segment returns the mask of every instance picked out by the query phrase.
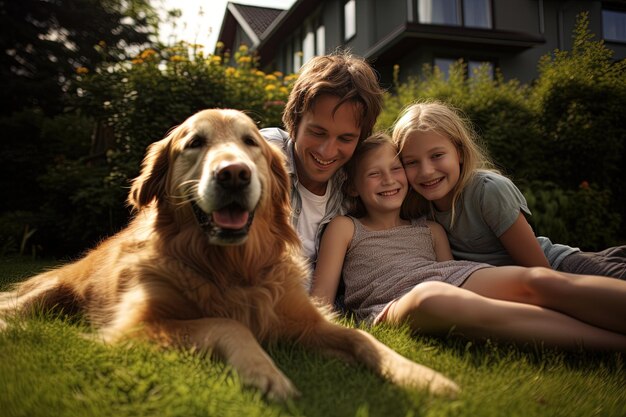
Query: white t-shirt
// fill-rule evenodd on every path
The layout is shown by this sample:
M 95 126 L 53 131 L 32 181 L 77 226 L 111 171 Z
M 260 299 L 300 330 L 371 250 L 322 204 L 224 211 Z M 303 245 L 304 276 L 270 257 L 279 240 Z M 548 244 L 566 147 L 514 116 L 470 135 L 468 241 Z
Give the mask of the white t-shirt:
M 302 205 L 301 212 L 299 216 L 296 229 L 303 245 L 305 255 L 310 259 L 315 259 L 316 246 L 315 242 L 318 227 L 326 211 L 326 207 L 330 194 L 330 183 L 329 181 L 324 195 L 320 196 L 311 192 L 299 183 L 297 187 L 302 200 Z

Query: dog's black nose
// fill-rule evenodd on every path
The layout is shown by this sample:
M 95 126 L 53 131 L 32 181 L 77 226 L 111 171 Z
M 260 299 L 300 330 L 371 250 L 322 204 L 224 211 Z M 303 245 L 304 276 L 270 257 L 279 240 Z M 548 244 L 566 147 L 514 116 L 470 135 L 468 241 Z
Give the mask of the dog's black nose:
M 222 187 L 228 189 L 233 189 L 245 187 L 250 183 L 251 175 L 250 167 L 243 163 L 231 163 L 222 164 L 216 173 L 216 179 L 218 184 Z

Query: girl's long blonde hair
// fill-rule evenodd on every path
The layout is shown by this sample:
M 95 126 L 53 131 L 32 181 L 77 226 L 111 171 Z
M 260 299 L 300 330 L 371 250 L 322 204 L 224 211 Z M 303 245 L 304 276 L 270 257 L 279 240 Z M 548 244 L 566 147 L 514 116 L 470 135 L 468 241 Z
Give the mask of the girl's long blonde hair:
M 456 204 L 464 189 L 478 171 L 497 171 L 487 153 L 479 143 L 479 138 L 467 117 L 458 109 L 438 101 L 414 102 L 405 108 L 395 122 L 392 129 L 392 138 L 401 153 L 407 141 L 413 133 L 422 132 L 435 132 L 448 138 L 458 150 L 461 162 L 459 179 L 453 190 L 451 223 L 450 228 L 455 224 Z M 425 214 L 427 209 L 432 216 L 434 209 L 433 204 L 411 189 L 405 203 L 403 209 L 404 216 L 412 217 Z

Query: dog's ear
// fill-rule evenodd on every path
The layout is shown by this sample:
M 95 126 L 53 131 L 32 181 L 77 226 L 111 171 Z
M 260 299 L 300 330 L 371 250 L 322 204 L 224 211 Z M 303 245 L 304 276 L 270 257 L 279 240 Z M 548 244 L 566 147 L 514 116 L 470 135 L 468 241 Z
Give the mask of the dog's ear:
M 166 189 L 166 179 L 169 166 L 169 152 L 172 134 L 160 141 L 152 143 L 147 149 L 147 153 L 142 162 L 142 169 L 140 175 L 133 180 L 127 202 L 133 209 L 138 210 L 144 207 L 150 203 L 155 199 L 160 199 L 165 197 Z

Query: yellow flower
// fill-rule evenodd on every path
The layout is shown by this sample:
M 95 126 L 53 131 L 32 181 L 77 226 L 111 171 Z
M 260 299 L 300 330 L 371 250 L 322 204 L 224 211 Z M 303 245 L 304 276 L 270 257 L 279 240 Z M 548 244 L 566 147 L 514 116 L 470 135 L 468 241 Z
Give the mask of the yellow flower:
M 218 41 L 216 44 L 216 49 L 220 50 L 224 48 L 225 44 L 221 41 Z
M 276 76 L 272 74 L 269 74 L 265 76 L 265 79 L 268 81 L 276 81 L 277 79 L 277 77 Z
M 245 63 L 251 63 L 252 60 L 250 56 L 240 56 L 237 61 L 240 63 L 244 64 Z
M 140 58 L 145 60 L 156 54 L 156 51 L 152 49 L 146 49 L 140 54 Z
M 265 73 L 263 71 L 257 70 L 255 73 L 256 76 L 261 77 L 265 77 Z
M 144 62 L 143 60 L 139 58 L 134 58 L 136 59 L 131 60 L 131 63 L 136 65 L 141 64 Z
M 239 47 L 239 52 L 244 53 L 246 53 L 248 50 L 248 46 L 244 44 L 241 44 Z
M 222 60 L 221 56 L 217 55 L 212 55 L 210 59 L 210 62 L 215 64 L 219 64 L 223 61 Z
M 234 67 L 227 67 L 225 71 L 226 75 L 233 75 L 236 71 Z
M 186 58 L 182 56 L 178 55 L 174 55 L 169 58 L 169 60 L 172 62 L 181 62 L 186 61 Z
M 289 89 L 287 87 L 281 86 L 283 87 L 280 87 L 279 91 L 283 94 L 288 95 L 289 93 Z
M 279 78 L 283 77 L 283 73 L 279 71 L 275 71 L 274 73 L 273 71 L 273 75 L 278 78 Z
M 89 72 L 88 68 L 81 66 L 76 69 L 76 73 L 79 75 L 87 74 Z
M 268 84 L 265 88 L 265 90 L 269 92 L 270 91 L 272 91 L 276 89 L 276 86 L 272 84 Z

